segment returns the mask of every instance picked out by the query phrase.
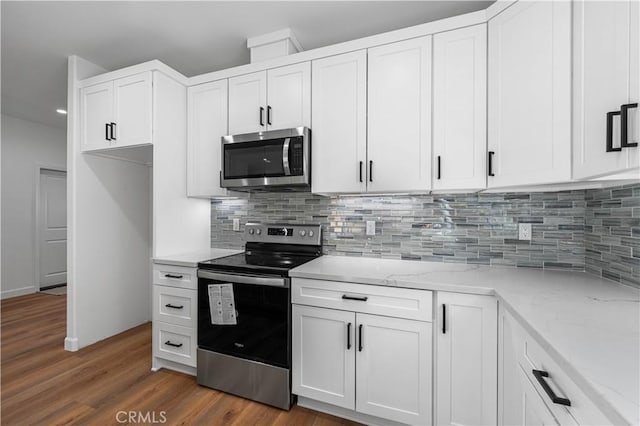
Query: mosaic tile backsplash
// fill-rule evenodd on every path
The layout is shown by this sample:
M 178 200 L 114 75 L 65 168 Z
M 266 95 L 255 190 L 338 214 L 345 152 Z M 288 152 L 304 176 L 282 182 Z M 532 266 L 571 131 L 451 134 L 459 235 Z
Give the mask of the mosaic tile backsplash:
M 323 227 L 324 254 L 391 258 L 459 263 L 582 270 L 613 280 L 640 287 L 640 183 L 611 189 L 531 193 L 471 194 L 397 196 L 325 197 L 308 194 L 263 193 L 241 194 L 236 198 L 212 201 L 211 241 L 213 247 L 243 248 L 243 233 L 232 231 L 233 218 L 238 218 L 242 224 L 249 222 L 264 222 L 320 223 Z M 532 241 L 518 241 L 518 223 L 532 223 Z M 376 221 L 376 236 L 365 236 L 365 223 L 368 219 Z
M 585 235 L 586 271 L 613 280 L 640 287 L 640 184 L 609 189 L 589 190 L 585 192 L 586 209 L 585 220 Z
M 243 234 L 232 230 L 232 220 L 237 217 L 242 222 L 267 222 L 322 223 L 324 254 L 391 258 L 460 263 L 585 270 L 585 191 L 569 191 L 554 193 L 425 195 L 346 197 L 325 197 L 308 194 L 259 193 L 245 194 L 241 198 L 212 201 L 212 246 L 240 248 L 244 245 Z M 518 241 L 518 223 L 532 223 L 532 241 Z M 366 220 L 376 220 L 376 236 L 365 235 Z

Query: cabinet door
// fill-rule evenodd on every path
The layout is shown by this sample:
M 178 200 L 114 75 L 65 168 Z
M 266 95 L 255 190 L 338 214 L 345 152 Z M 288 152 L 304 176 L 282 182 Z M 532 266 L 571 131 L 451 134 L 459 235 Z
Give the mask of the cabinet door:
M 303 126 L 310 127 L 311 123 L 311 62 L 304 62 L 298 64 L 267 70 L 267 127 L 272 130 L 299 127 Z
M 437 425 L 493 425 L 497 423 L 497 302 L 494 297 L 453 293 L 437 292 L 438 305 L 436 375 L 436 403 Z
M 356 358 L 356 411 L 403 423 L 424 425 L 432 422 L 431 414 L 432 364 L 432 328 L 431 323 L 372 315 L 364 314 L 356 314 L 357 323 Z
M 108 148 L 111 144 L 109 140 L 110 137 L 107 125 L 113 120 L 113 81 L 98 84 L 81 89 L 81 101 L 82 149 L 83 151 Z
M 152 112 L 153 105 L 152 98 L 152 72 L 143 73 L 120 79 L 114 81 L 114 109 L 115 125 L 114 132 L 115 146 L 126 146 L 152 143 Z
M 367 75 L 366 50 L 353 52 L 312 61 L 312 85 L 313 140 L 312 147 L 312 191 L 318 193 L 366 192 L 365 172 L 366 160 L 366 106 Z
M 228 96 L 227 79 L 188 88 L 188 128 L 187 151 L 187 195 L 199 197 L 222 196 L 226 195 L 226 190 L 220 187 L 221 155 L 221 137 L 228 134 L 227 130 L 228 108 Z
M 368 163 L 367 168 L 368 190 L 376 192 L 413 191 L 423 191 L 431 188 L 431 169 L 430 165 L 431 153 L 431 53 L 432 36 L 426 36 L 368 49 Z
M 292 390 L 294 394 L 353 410 L 355 406 L 355 368 L 356 334 L 355 313 L 293 304 L 292 313 L 293 324 L 292 343 Z
M 461 29 L 441 33 L 434 36 L 434 78 L 433 97 L 434 101 L 433 146 L 433 189 L 480 189 L 486 186 L 486 23 Z
M 517 2 L 489 21 L 488 71 L 489 75 L 488 150 L 495 153 L 492 157 L 492 171 L 495 176 L 488 176 L 488 187 L 497 187 L 570 181 L 571 170 L 571 2 L 556 2 L 537 1 L 533 2 Z
M 638 108 L 629 110 L 629 141 L 638 143 L 638 146 L 634 148 L 627 148 L 629 157 L 629 168 L 637 169 L 640 165 L 640 2 L 636 1 L 630 1 L 630 70 L 629 74 L 630 78 L 629 85 L 630 91 L 628 103 L 638 103 Z
M 239 134 L 256 132 L 266 130 L 266 116 L 267 76 L 265 71 L 229 78 L 229 134 Z
M 630 43 L 631 18 L 630 13 L 631 1 L 611 1 L 574 2 L 574 22 L 575 30 L 574 49 L 575 61 L 574 86 L 574 178 L 582 178 L 598 176 L 623 171 L 628 167 L 629 148 L 616 152 L 606 152 L 607 124 L 607 112 L 620 111 L 620 106 L 628 102 L 630 69 Z M 613 147 L 620 148 L 620 115 L 614 119 L 613 136 Z M 638 81 L 638 69 L 632 80 Z M 637 115 L 637 111 L 631 109 L 629 113 Z

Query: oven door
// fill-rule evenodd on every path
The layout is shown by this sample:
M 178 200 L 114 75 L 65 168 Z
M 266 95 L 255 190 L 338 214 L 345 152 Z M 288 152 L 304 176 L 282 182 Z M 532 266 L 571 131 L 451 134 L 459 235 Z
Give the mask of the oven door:
M 256 276 L 214 272 L 207 270 L 198 270 L 198 347 L 205 350 L 285 368 L 290 368 L 290 291 L 288 278 L 268 276 Z M 210 296 L 210 285 L 215 290 L 229 283 L 233 289 L 233 302 L 235 306 L 235 320 L 235 324 L 212 324 L 218 322 L 220 318 L 212 319 L 210 301 L 217 303 Z
M 229 188 L 308 185 L 310 181 L 309 176 L 309 129 L 305 128 L 289 129 L 223 137 L 222 142 L 222 149 L 223 169 L 221 179 L 221 186 Z

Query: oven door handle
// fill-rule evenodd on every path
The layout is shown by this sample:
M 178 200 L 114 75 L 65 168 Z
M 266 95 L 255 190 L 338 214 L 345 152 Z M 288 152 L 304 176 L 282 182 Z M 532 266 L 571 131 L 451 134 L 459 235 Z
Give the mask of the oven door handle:
M 289 176 L 291 175 L 289 162 L 289 154 L 290 138 L 285 138 L 283 145 L 283 153 L 282 151 L 283 159 L 282 157 L 284 174 L 285 176 Z
M 202 278 L 228 282 L 233 283 L 249 284 L 289 288 L 289 282 L 287 278 L 264 277 L 235 274 L 226 274 L 213 272 L 205 270 L 198 270 L 198 277 Z

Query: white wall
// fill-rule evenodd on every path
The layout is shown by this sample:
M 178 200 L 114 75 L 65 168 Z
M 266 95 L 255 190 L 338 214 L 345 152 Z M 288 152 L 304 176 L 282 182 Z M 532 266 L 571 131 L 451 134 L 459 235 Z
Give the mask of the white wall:
M 66 130 L 7 116 L 1 115 L 1 147 L 2 151 L 1 166 L 1 263 L 1 297 L 5 298 L 35 292 L 37 288 L 35 273 L 35 210 L 36 166 L 66 169 Z

